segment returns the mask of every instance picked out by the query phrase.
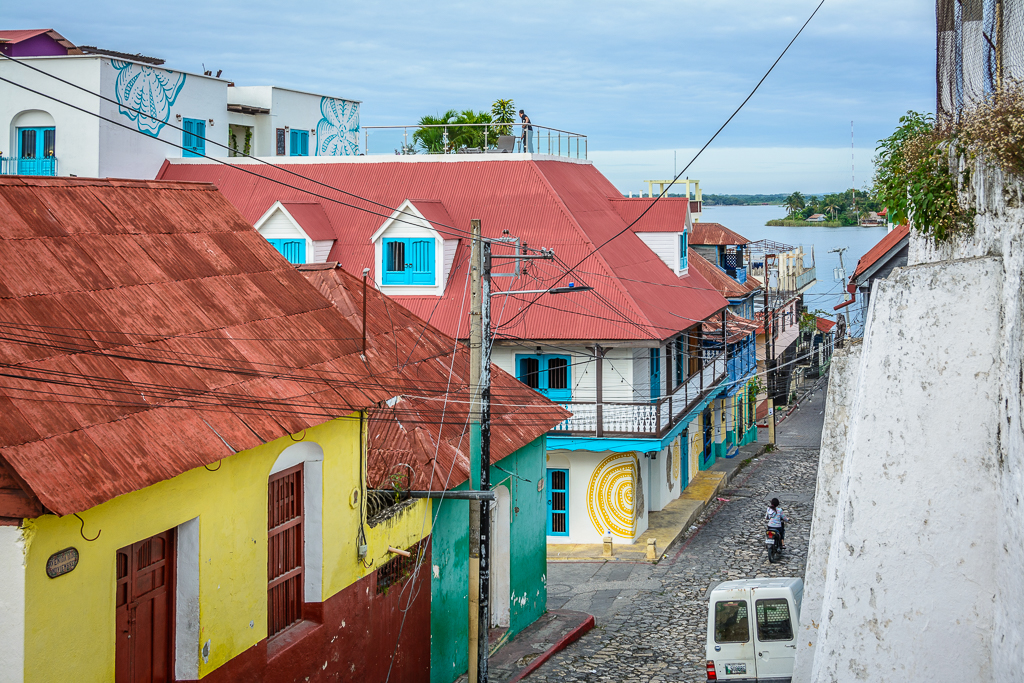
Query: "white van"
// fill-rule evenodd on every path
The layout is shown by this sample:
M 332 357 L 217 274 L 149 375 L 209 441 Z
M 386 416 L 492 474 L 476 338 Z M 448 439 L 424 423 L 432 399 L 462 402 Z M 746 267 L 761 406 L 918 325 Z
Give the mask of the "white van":
M 741 682 L 770 681 L 774 683 L 787 683 L 791 681 L 796 650 L 795 635 L 798 623 L 804 582 L 799 578 L 765 578 L 728 581 L 718 585 L 710 592 L 706 651 L 707 681 L 734 681 Z

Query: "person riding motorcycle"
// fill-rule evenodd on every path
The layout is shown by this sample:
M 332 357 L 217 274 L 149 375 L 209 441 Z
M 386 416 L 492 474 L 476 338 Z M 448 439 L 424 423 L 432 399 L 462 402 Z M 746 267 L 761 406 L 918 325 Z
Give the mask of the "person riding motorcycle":
M 785 549 L 785 522 L 790 520 L 783 512 L 780 506 L 780 502 L 778 498 L 772 498 L 769 506 L 766 511 L 765 520 L 769 528 L 777 532 L 781 541 L 781 547 Z

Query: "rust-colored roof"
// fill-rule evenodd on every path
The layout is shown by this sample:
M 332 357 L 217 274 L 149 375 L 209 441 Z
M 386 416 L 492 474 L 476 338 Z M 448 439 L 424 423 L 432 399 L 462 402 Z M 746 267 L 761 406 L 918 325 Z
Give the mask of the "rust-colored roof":
M 820 317 L 816 317 L 816 326 L 817 330 L 821 332 L 826 333 L 830 332 L 837 322 Z
M 391 345 L 380 344 L 361 359 L 361 331 L 272 247 L 212 185 L 195 183 L 0 176 L 0 317 L 4 332 L 0 339 L 0 460 L 10 477 L 28 496 L 59 515 L 77 512 L 225 457 L 373 405 L 402 393 L 404 375 L 396 370 L 400 361 L 411 365 L 447 352 L 421 340 L 413 330 L 398 330 Z M 374 335 L 391 332 L 391 320 L 377 311 L 367 323 Z M 418 382 L 424 388 L 440 386 L 429 373 Z M 23 515 L 4 507 L 0 518 Z
M 452 226 L 456 225 L 442 202 L 437 200 L 426 200 L 418 199 L 410 201 L 429 223 L 430 222 L 436 229 L 442 231 L 451 231 L 447 226 Z M 450 239 L 456 235 L 443 235 Z
M 442 203 L 451 219 L 447 228 L 438 228 L 444 238 L 460 240 L 441 301 L 431 296 L 402 296 L 395 299 L 449 335 L 462 339 L 468 338 L 468 320 L 462 305 L 467 286 L 470 220 L 481 219 L 484 237 L 501 238 L 505 230 L 533 248 L 554 248 L 558 261 L 530 261 L 528 279 L 494 278 L 494 289 L 536 289 L 575 284 L 592 286 L 594 290 L 566 296 L 528 295 L 502 297 L 493 324 L 499 335 L 534 340 L 606 340 L 665 339 L 693 325 L 726 306 L 727 302 L 694 270 L 681 279 L 631 230 L 619 211 L 624 204 L 615 188 L 592 164 L 528 159 L 499 159 L 489 155 L 488 159 L 447 160 L 358 158 L 339 163 L 287 163 L 291 171 L 378 203 L 372 204 L 340 194 L 337 202 L 321 201 L 339 236 L 328 258 L 357 276 L 367 267 L 376 270 L 374 248 L 370 238 L 405 200 L 425 197 Z M 248 220 L 257 220 L 276 200 L 309 200 L 303 189 L 334 196 L 321 186 L 298 183 L 299 189 L 291 189 L 274 181 L 296 185 L 296 178 L 278 169 L 241 162 L 264 179 L 228 166 L 172 159 L 160 170 L 161 179 L 213 181 Z M 511 269 L 507 260 L 496 264 L 495 272 Z M 565 271 L 585 258 L 577 271 L 567 276 Z M 370 210 L 358 210 L 344 204 L 355 204 Z M 666 207 L 686 204 L 669 200 Z
M 712 222 L 701 222 L 693 224 L 688 240 L 689 244 L 694 245 L 746 245 L 751 241 L 721 224 Z
M 726 311 L 726 327 L 727 343 L 733 344 L 758 331 L 758 322 L 750 320 L 735 314 L 731 311 Z M 702 325 L 702 330 L 706 339 L 715 341 L 720 340 L 722 331 L 720 315 L 705 321 Z
M 685 198 L 675 198 L 665 197 L 658 200 L 651 198 L 611 198 L 610 202 L 616 211 L 626 223 L 633 224 L 632 231 L 637 232 L 671 232 L 682 233 L 686 227 L 686 221 L 690 206 L 689 200 Z
M 718 290 L 722 295 L 728 299 L 744 298 L 761 288 L 760 282 L 754 278 L 749 276 L 744 284 L 739 282 L 710 262 L 693 249 L 688 248 L 688 266 L 698 271 L 711 286 Z
M 371 325 L 367 331 L 367 350 L 388 354 L 398 342 L 403 354 L 411 352 L 415 363 L 400 359 L 398 375 L 403 394 L 397 402 L 371 410 L 368 432 L 368 482 L 372 488 L 391 488 L 391 475 L 399 476 L 402 487 L 439 490 L 454 488 L 469 478 L 469 442 L 467 427 L 469 411 L 469 348 L 444 334 L 371 286 L 367 287 L 367 318 L 388 325 Z M 492 364 L 492 394 L 491 459 L 496 462 L 538 438 L 571 415 Z M 334 264 L 298 266 L 299 271 L 334 303 L 351 324 L 362 329 L 363 282 Z
M 30 39 L 39 35 L 46 34 L 55 42 L 64 48 L 68 50 L 68 54 L 81 54 L 81 50 L 55 30 L 51 29 L 29 29 L 25 30 L 0 30 L 0 42 L 7 44 L 16 44 Z
M 335 231 L 321 205 L 317 202 L 308 202 L 290 201 L 281 203 L 285 209 L 295 220 L 312 241 L 335 240 Z
M 905 239 L 909 239 L 909 225 L 900 225 L 892 230 L 859 259 L 857 266 L 851 279 L 852 282 L 856 281 L 857 277 L 865 271 Z

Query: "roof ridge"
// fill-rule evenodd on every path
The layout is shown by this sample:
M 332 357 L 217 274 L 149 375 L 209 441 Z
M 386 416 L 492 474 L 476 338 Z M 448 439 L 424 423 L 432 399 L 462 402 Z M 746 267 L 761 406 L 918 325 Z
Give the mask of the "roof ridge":
M 600 252 L 600 248 L 596 246 L 587 231 L 582 228 L 572 211 L 568 209 L 561 197 L 551 184 L 546 175 L 540 169 L 537 161 L 531 160 L 530 166 L 540 175 L 546 188 L 562 211 L 566 214 L 570 224 L 582 237 L 586 245 L 593 245 L 593 252 L 580 261 L 586 260 L 591 255 L 598 257 L 612 283 L 643 321 L 643 325 L 648 334 L 657 339 L 662 339 L 654 331 L 657 327 L 646 313 L 641 308 L 628 290 L 621 282 L 618 275 Z M 627 225 L 618 212 L 612 211 L 616 219 Z

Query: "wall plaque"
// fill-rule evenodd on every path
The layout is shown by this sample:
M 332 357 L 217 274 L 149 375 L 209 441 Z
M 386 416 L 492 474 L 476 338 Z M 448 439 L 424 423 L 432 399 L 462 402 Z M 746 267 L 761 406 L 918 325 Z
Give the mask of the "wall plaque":
M 77 549 L 73 547 L 69 547 L 55 553 L 48 558 L 46 565 L 46 574 L 52 579 L 68 573 L 75 569 L 79 561 L 79 553 Z

